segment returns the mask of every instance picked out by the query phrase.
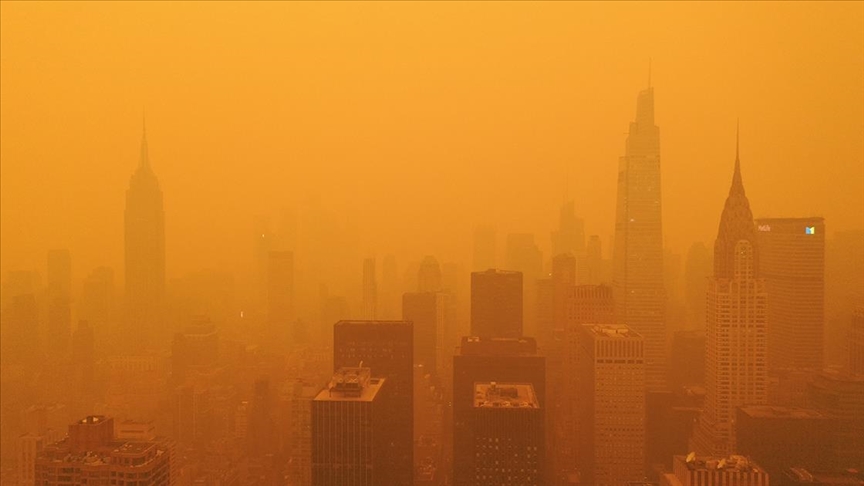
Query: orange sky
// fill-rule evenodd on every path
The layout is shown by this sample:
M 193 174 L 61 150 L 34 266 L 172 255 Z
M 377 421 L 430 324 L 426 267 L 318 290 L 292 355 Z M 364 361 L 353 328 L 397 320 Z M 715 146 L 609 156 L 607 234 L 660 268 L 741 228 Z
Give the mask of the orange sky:
M 356 230 L 358 254 L 396 254 L 401 266 L 428 253 L 470 264 L 472 229 L 477 222 L 497 224 L 500 236 L 513 231 L 534 232 L 548 258 L 549 240 L 566 187 L 591 234 L 599 234 L 607 246 L 613 231 L 616 170 L 638 91 L 647 85 L 651 57 L 662 152 L 664 232 L 669 248 L 684 254 L 692 241 L 713 242 L 734 161 L 736 119 L 740 117 L 743 178 L 755 217 L 824 215 L 829 232 L 864 227 L 864 3 L 681 3 L 275 3 L 61 3 L 1 2 L 0 15 L 0 270 L 43 269 L 48 248 L 70 248 L 76 279 L 99 265 L 111 265 L 122 279 L 123 211 L 126 186 L 137 163 L 142 111 L 146 108 L 151 160 L 165 194 L 168 277 L 207 267 L 243 273 L 251 264 L 251 237 L 256 214 L 277 215 L 282 207 L 306 208 L 315 200 Z

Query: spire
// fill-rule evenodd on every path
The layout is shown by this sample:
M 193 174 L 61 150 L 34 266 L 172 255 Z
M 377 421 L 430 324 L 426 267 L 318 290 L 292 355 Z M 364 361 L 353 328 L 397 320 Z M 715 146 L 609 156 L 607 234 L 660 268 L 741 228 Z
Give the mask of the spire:
M 736 153 L 734 170 L 732 184 L 730 188 L 730 195 L 737 193 L 738 194 L 744 194 L 743 183 L 740 168 L 740 122 L 736 122 Z
M 142 124 L 143 128 L 141 145 L 140 154 L 139 166 L 150 168 L 149 157 L 149 153 L 148 148 L 146 126 L 146 115 L 142 113 Z

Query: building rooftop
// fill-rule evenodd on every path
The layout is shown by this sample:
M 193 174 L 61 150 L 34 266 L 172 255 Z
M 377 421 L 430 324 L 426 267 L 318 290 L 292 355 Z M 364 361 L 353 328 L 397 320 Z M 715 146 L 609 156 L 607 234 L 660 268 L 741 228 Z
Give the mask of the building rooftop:
M 617 324 L 587 324 L 584 329 L 596 337 L 615 338 L 625 339 L 626 338 L 637 338 L 641 340 L 642 336 L 625 325 Z
M 790 479 L 795 483 L 831 484 L 836 485 L 840 484 L 854 486 L 864 485 L 864 476 L 858 471 L 853 469 L 838 473 L 820 472 L 811 472 L 804 468 L 794 467 L 783 471 L 784 476 Z
M 535 394 L 533 385 L 529 383 L 505 383 L 490 382 L 486 383 L 474 383 L 474 408 L 503 408 L 526 409 L 539 409 L 539 403 Z
M 315 401 L 372 401 L 379 391 L 385 380 L 384 378 L 375 378 L 371 377 L 371 369 L 362 367 L 342 367 L 333 376 L 327 388 L 321 390 L 315 398 Z
M 335 326 L 370 325 L 410 325 L 412 322 L 401 320 L 339 320 L 335 325 Z
M 685 464 L 690 471 L 724 470 L 728 471 L 765 473 L 765 471 L 757 464 L 746 457 L 738 455 L 732 455 L 727 458 L 722 458 L 707 456 L 701 456 L 697 457 L 693 452 L 686 456 L 675 456 L 675 462 L 681 462 Z
M 520 271 L 504 270 L 491 268 L 484 271 L 471 272 L 473 274 L 496 275 L 517 275 L 517 274 L 521 275 Z
M 765 405 L 753 405 L 751 406 L 745 406 L 740 408 L 741 412 L 751 417 L 766 418 L 790 418 L 803 419 L 807 418 L 824 419 L 828 418 L 817 410 L 796 407 L 792 407 Z
M 513 356 L 536 355 L 537 351 L 536 339 L 531 337 L 514 338 L 465 336 L 461 338 L 460 355 L 482 355 Z

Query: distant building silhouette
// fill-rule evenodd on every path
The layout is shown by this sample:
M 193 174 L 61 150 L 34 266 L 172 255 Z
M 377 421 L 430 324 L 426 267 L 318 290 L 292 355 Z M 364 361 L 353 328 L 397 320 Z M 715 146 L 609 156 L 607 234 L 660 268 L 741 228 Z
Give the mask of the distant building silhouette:
M 744 405 L 761 405 L 767 402 L 767 297 L 764 280 L 758 273 L 760 257 L 756 229 L 741 177 L 740 162 L 737 149 L 732 184 L 721 216 L 717 238 L 714 247 L 714 276 L 710 279 L 707 300 L 707 315 L 706 394 L 705 405 L 694 439 L 694 449 L 700 454 L 726 457 L 735 452 L 735 412 L 737 407 Z
M 517 338 L 523 335 L 523 273 L 490 269 L 482 272 L 472 272 L 471 277 L 471 331 L 472 335 L 483 337 L 498 337 Z
M 363 318 L 367 320 L 375 320 L 377 317 L 377 302 L 378 304 L 376 269 L 376 262 L 374 258 L 368 258 L 364 260 L 363 269 L 362 292 Z
M 759 276 L 764 278 L 768 297 L 767 318 L 771 328 L 768 337 L 768 361 L 770 368 L 821 368 L 823 364 L 825 317 L 825 227 L 823 218 L 763 218 L 756 220 L 759 252 Z
M 585 247 L 584 220 L 576 216 L 574 202 L 571 200 L 563 204 L 560 209 L 559 220 L 559 226 L 557 230 L 552 232 L 552 246 L 554 255 L 569 253 L 578 258 L 584 258 Z
M 659 129 L 654 122 L 654 89 L 650 87 L 638 94 L 636 120 L 630 124 L 625 153 L 619 160 L 617 200 L 613 262 L 613 286 L 615 293 L 616 321 L 627 325 L 645 338 L 646 379 L 649 389 L 662 389 L 666 387 L 666 324 L 662 229 L 660 148 Z
M 45 342 L 47 355 L 57 360 L 66 358 L 69 352 L 69 340 L 71 332 L 71 258 L 68 250 L 49 250 L 47 260 L 47 287 L 46 291 L 47 315 L 45 330 Z
M 293 252 L 287 251 L 270 251 L 268 256 L 267 291 L 269 337 L 281 345 L 285 343 L 296 339 L 294 324 L 294 259 Z
M 164 303 L 166 279 L 165 228 L 162 189 L 150 163 L 145 127 L 142 138 L 139 165 L 132 177 L 126 193 L 125 224 L 125 277 L 126 301 L 132 325 L 132 332 L 137 336 L 152 338 L 153 327 L 159 325 L 158 319 Z
M 545 358 L 538 355 L 536 341 L 532 338 L 499 338 L 463 337 L 459 353 L 453 359 L 453 484 L 457 486 L 491 484 L 545 484 L 546 474 L 545 428 L 540 437 L 536 435 L 538 427 L 545 427 L 545 417 L 543 405 L 546 401 L 546 381 Z M 476 383 L 493 383 L 518 383 L 532 386 L 539 407 L 536 411 L 540 416 L 532 415 L 530 428 L 531 432 L 523 439 L 532 441 L 543 469 L 536 474 L 530 482 L 523 482 L 527 475 L 516 477 L 509 483 L 496 476 L 485 480 L 479 480 L 477 466 L 478 454 L 494 454 L 494 450 L 481 448 L 488 444 L 488 432 L 478 431 L 477 411 L 475 407 Z
M 335 372 L 329 385 L 316 396 L 312 403 L 311 438 L 311 484 L 318 486 L 341 486 L 346 485 L 371 486 L 410 485 L 389 462 L 394 451 L 391 442 L 394 429 L 390 421 L 390 409 L 398 403 L 392 396 L 391 382 L 386 378 L 373 377 L 368 367 L 342 367 Z M 409 471 L 413 469 L 412 465 L 407 464 Z
M 497 267 L 497 256 L 496 233 L 495 228 L 488 226 L 479 226 L 475 228 L 474 235 L 473 266 L 474 271 L 483 271 Z
M 684 273 L 685 287 L 684 297 L 687 308 L 688 329 L 704 330 L 706 325 L 705 299 L 707 294 L 708 280 L 713 272 L 711 255 L 707 247 L 701 241 L 690 246 L 687 254 Z
M 113 324 L 115 296 L 114 271 L 108 267 L 97 267 L 84 280 L 81 296 L 77 304 L 78 317 L 82 320 L 86 320 L 92 328 L 102 334 L 115 330 L 109 328 L 109 324 Z
M 598 235 L 591 235 L 588 240 L 586 247 L 584 262 L 577 272 L 577 282 L 581 285 L 598 285 L 604 281 L 604 261 L 602 257 L 602 244 Z
M 372 375 L 386 379 L 395 404 L 388 412 L 387 427 L 389 435 L 391 430 L 390 448 L 386 454 L 389 462 L 387 467 L 392 469 L 389 485 L 410 485 L 413 481 L 413 394 L 414 390 L 413 377 L 413 324 L 405 321 L 372 321 L 352 320 L 337 322 L 334 327 L 334 371 L 346 367 L 356 367 L 360 365 L 371 369 Z
M 448 299 L 449 295 L 442 292 L 417 292 L 404 294 L 402 304 L 402 320 L 413 322 L 414 336 L 414 364 L 424 365 L 425 373 L 436 375 L 440 372 L 439 356 L 443 357 L 442 348 L 445 343 L 445 336 Z
M 646 414 L 644 344 L 643 338 L 627 326 L 610 324 L 586 324 L 581 326 L 581 335 L 579 341 L 579 390 L 573 401 L 582 429 L 578 431 L 578 464 L 584 483 L 599 486 L 612 486 L 642 479 L 644 475 L 645 459 L 645 418 Z
M 437 259 L 433 256 L 426 256 L 421 263 L 418 273 L 418 292 L 438 292 L 443 290 L 442 277 L 441 269 Z

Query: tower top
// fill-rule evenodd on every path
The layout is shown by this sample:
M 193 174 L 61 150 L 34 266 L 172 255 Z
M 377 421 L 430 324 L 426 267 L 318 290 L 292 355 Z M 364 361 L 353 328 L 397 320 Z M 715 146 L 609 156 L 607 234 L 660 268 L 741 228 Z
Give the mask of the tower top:
M 146 115 L 142 113 L 142 137 L 140 153 L 139 166 L 141 167 L 148 168 L 150 167 L 149 156 L 148 144 L 147 140 L 146 121 Z

